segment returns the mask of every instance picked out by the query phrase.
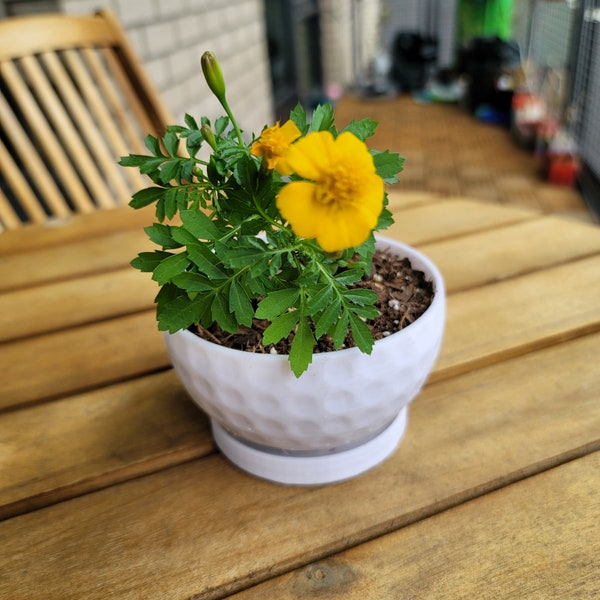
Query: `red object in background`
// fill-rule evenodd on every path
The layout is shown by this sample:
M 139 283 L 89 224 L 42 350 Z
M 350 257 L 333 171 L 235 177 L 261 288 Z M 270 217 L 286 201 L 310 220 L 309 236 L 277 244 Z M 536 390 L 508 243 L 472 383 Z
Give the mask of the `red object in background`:
M 547 179 L 551 183 L 568 186 L 571 186 L 575 184 L 580 168 L 579 160 L 575 157 L 569 154 L 556 154 L 548 153 L 547 157 L 548 161 Z

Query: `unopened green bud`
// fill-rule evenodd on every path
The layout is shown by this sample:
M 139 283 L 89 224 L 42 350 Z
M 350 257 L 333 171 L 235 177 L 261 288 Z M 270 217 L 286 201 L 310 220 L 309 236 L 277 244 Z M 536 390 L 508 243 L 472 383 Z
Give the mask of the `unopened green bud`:
M 206 142 L 210 145 L 212 149 L 216 151 L 217 147 L 215 136 L 211 128 L 207 124 L 203 124 L 200 129 L 202 136 Z
M 205 51 L 201 58 L 201 64 L 205 79 L 209 87 L 222 104 L 225 98 L 225 84 L 220 65 L 215 55 L 210 51 Z

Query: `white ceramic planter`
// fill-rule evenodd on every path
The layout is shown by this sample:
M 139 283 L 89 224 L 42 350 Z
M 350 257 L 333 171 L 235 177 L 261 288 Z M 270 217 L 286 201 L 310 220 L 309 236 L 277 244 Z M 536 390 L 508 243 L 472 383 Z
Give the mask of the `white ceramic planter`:
M 378 246 L 410 259 L 413 267 L 423 271 L 434 286 L 435 297 L 431 305 L 420 318 L 400 331 L 375 343 L 372 355 L 367 355 L 354 348 L 314 355 L 312 364 L 299 379 L 290 370 L 287 356 L 249 353 L 223 347 L 207 341 L 186 330 L 164 336 L 174 368 L 191 397 L 210 417 L 216 443 L 225 455 L 240 468 L 259 477 L 286 484 L 322 484 L 351 478 L 377 465 L 394 452 L 405 431 L 408 404 L 419 392 L 431 371 L 440 349 L 445 319 L 445 292 L 442 276 L 435 265 L 415 249 L 387 238 L 378 238 Z

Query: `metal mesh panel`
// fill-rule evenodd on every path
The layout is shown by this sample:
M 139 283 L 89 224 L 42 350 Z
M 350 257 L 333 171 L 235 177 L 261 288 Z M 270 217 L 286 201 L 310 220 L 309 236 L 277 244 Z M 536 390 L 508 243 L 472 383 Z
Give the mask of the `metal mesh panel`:
M 575 2 L 564 0 L 560 2 L 548 0 L 536 0 L 534 4 L 528 46 L 525 53 L 529 68 L 531 87 L 541 93 L 551 114 L 558 120 L 562 122 L 570 95 L 570 90 L 573 83 L 571 77 L 572 46 L 575 40 L 578 23 L 578 10 Z
M 530 40 L 529 59 L 539 65 L 558 68 L 565 67 L 569 61 L 571 37 L 576 19 L 576 11 L 574 3 L 565 1 L 561 2 L 544 0 L 536 2 L 533 18 L 533 26 Z
M 577 107 L 576 116 L 576 132 L 582 158 L 598 178 L 600 178 L 600 0 L 587 0 L 584 7 L 580 41 L 578 61 L 573 98 L 574 103 Z

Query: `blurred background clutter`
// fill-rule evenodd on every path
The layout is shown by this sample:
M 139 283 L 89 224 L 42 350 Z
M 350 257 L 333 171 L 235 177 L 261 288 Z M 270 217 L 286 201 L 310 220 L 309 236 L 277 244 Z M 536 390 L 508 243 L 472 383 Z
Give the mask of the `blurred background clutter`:
M 219 58 L 228 82 L 230 102 L 244 129 L 257 131 L 275 119 L 284 119 L 298 101 L 309 108 L 327 100 L 337 104 L 344 118 L 361 117 L 360 101 L 384 110 L 387 121 L 401 118 L 388 102 L 402 100 L 404 109 L 418 111 L 418 118 L 441 122 L 440 112 L 422 113 L 422 106 L 437 105 L 465 126 L 468 120 L 505 130 L 517 156 L 530 155 L 539 167 L 539 176 L 550 185 L 574 188 L 594 214 L 600 213 L 600 0 L 47 0 L 0 0 L 0 18 L 37 12 L 91 13 L 103 6 L 114 11 L 174 116 L 181 121 L 185 113 L 214 115 L 221 114 L 215 99 L 205 91 L 198 60 L 205 48 L 213 50 Z M 393 149 L 403 152 L 400 141 Z M 502 152 L 512 152 L 507 144 Z

